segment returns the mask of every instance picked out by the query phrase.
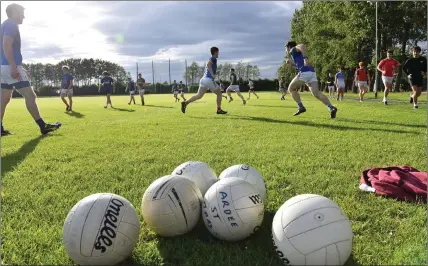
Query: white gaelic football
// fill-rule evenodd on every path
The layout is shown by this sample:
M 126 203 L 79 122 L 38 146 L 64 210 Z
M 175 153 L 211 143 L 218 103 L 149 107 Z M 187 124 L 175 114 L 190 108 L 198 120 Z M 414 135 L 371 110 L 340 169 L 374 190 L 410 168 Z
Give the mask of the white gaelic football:
M 142 199 L 141 210 L 144 221 L 154 231 L 160 236 L 169 237 L 181 235 L 191 231 L 196 225 L 199 220 L 201 213 L 201 206 L 202 196 L 200 191 L 194 182 L 187 178 L 175 175 L 168 175 L 155 180 L 146 190 Z
M 203 204 L 202 215 L 204 222 L 210 233 L 221 240 L 232 241 L 237 241 L 245 239 L 256 231 L 262 223 L 264 215 L 264 205 L 260 195 L 256 188 L 248 182 L 242 179 L 230 177 L 220 180 L 209 189 L 205 195 Z
M 81 265 L 113 265 L 118 263 L 123 260 L 131 254 L 138 240 L 140 229 L 140 222 L 135 209 L 131 203 L 123 197 L 109 193 L 97 193 L 84 198 L 75 205 L 68 214 L 63 227 L 63 243 L 68 254 L 75 263 Z
M 294 197 L 286 201 L 279 209 L 275 215 L 272 224 L 272 235 L 275 248 L 277 253 L 285 264 L 298 265 L 344 265 L 352 251 L 353 232 L 348 219 L 337 204 L 325 197 L 311 194 L 302 194 Z
M 207 190 L 217 181 L 217 177 L 215 173 L 212 168 L 208 166 L 208 164 L 202 162 L 196 161 L 189 161 L 180 165 L 172 171 L 171 175 L 179 175 L 188 178 L 194 182 L 200 190 L 203 197 Z
M 235 177 L 243 179 L 247 181 L 253 185 L 257 188 L 263 201 L 265 201 L 266 197 L 266 188 L 262 175 L 254 168 L 248 165 L 242 164 L 238 165 L 235 165 L 230 167 L 226 169 L 220 174 L 219 179 L 221 179 L 231 177 Z

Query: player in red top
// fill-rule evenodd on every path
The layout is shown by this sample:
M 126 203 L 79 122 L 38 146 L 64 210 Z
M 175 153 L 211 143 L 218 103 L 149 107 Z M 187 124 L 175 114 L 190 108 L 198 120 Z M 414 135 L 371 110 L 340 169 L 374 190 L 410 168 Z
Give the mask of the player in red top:
M 398 62 L 398 61 L 392 58 L 393 54 L 393 50 L 388 50 L 387 53 L 387 58 L 380 61 L 377 68 L 381 73 L 382 71 L 382 79 L 385 86 L 383 102 L 386 106 L 387 104 L 387 97 L 389 92 L 392 88 L 393 77 L 395 73 L 397 73 L 399 63 Z
M 355 75 L 355 82 L 359 88 L 359 92 L 360 102 L 363 102 L 364 95 L 368 90 L 368 89 L 370 86 L 370 76 L 369 72 L 365 68 L 364 62 L 360 62 L 359 65 L 359 69 L 356 70 Z

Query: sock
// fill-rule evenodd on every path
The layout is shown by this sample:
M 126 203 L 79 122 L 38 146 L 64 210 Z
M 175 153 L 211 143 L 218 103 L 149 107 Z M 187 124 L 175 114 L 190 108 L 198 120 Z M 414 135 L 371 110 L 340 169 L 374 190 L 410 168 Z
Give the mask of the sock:
M 419 105 L 415 103 L 414 104 L 415 107 Z M 2 129 L 3 131 L 3 126 Z
M 333 109 L 333 105 L 330 103 L 327 105 L 330 111 L 331 110 Z
M 221 109 L 221 107 L 219 105 L 217 108 L 217 111 L 220 111 Z
M 45 123 L 41 117 L 40 119 L 36 120 L 36 122 L 41 129 L 43 129 L 45 127 Z
M 384 102 L 388 100 L 387 99 L 385 96 L 383 99 Z
M 303 102 L 299 102 L 298 103 L 297 102 L 299 109 L 303 109 L 304 107 L 302 103 Z

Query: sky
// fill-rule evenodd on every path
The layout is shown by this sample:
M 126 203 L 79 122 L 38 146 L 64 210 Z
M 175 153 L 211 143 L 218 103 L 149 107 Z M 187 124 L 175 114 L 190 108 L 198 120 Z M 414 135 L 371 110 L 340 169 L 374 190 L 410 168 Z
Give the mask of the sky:
M 210 56 L 210 46 L 217 46 L 220 50 L 218 64 L 228 62 L 234 64 L 240 62 L 258 65 L 262 78 L 275 78 L 277 69 L 282 63 L 284 56 L 284 45 L 290 35 L 290 21 L 294 11 L 302 6 L 302 2 L 230 1 L 173 1 L 96 1 L 92 2 L 74 1 L 18 1 L 25 9 L 25 19 L 20 28 L 24 63 L 56 63 L 67 58 L 98 58 L 111 61 L 123 66 L 135 79 L 137 62 L 142 75 L 152 82 L 152 59 L 154 63 L 156 81 L 168 81 L 168 60 L 171 59 L 171 79 L 182 80 L 185 69 L 185 58 L 189 66 L 193 60 L 202 66 Z M 1 1 L 1 16 L 4 20 L 6 7 L 12 1 Z

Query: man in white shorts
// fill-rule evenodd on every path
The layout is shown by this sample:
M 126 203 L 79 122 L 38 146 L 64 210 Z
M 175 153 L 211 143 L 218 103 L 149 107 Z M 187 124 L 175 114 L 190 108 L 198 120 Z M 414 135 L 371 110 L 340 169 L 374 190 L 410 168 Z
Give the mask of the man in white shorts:
M 322 102 L 329 108 L 330 112 L 330 116 L 332 119 L 336 117 L 337 108 L 332 105 L 329 100 L 322 92 L 318 90 L 318 83 L 315 71 L 309 61 L 307 57 L 307 51 L 304 45 L 302 44 L 297 45 L 295 41 L 289 41 L 285 46 L 287 54 L 291 56 L 294 62 L 294 65 L 291 60 L 287 58 L 286 62 L 288 65 L 295 66 L 299 71 L 298 75 L 290 82 L 288 90 L 296 102 L 298 106 L 298 111 L 292 115 L 296 116 L 300 114 L 306 112 L 306 108 L 302 104 L 298 90 L 301 86 L 306 84 L 312 92 L 313 96 Z
M 208 61 L 205 68 L 204 76 L 200 79 L 199 88 L 197 94 L 193 96 L 187 100 L 181 103 L 181 110 L 184 114 L 187 107 L 190 103 L 202 98 L 207 91 L 209 90 L 215 94 L 216 94 L 217 110 L 217 114 L 227 114 L 227 112 L 221 109 L 222 95 L 221 90 L 218 84 L 215 81 L 214 82 L 217 68 L 217 59 L 219 55 L 219 49 L 216 47 L 211 47 L 210 52 L 211 52 L 211 56 Z
M 240 97 L 243 102 L 244 106 L 246 103 L 246 102 L 244 99 L 244 98 L 240 92 L 240 90 L 238 80 L 236 74 L 233 72 L 236 71 L 232 68 L 230 71 L 230 84 L 226 91 L 226 92 L 230 99 L 229 100 L 229 104 L 232 100 L 233 102 L 233 99 L 231 95 L 231 91 L 234 91 Z
M 344 69 L 342 66 L 337 74 L 336 72 L 335 79 L 335 84 L 337 88 L 337 100 L 338 102 L 340 98 L 343 101 L 345 89 L 345 76 Z
M 72 102 L 73 92 L 73 87 L 72 89 L 73 81 L 73 77 L 69 72 L 69 67 L 67 66 L 63 66 L 62 69 L 63 72 L 62 77 L 61 88 L 60 95 L 61 99 L 64 103 L 66 106 L 66 112 L 68 111 L 72 112 L 72 108 L 73 100 Z M 69 104 L 65 98 L 67 95 L 69 99 Z
M 382 102 L 386 105 L 388 104 L 387 101 L 387 97 L 389 93 L 389 92 L 392 88 L 393 78 L 395 73 L 397 73 L 399 63 L 398 62 L 398 61 L 393 58 L 393 50 L 388 50 L 387 53 L 387 57 L 379 62 L 377 69 L 382 72 L 382 78 L 385 88 L 384 93 L 384 97 Z
M 184 96 L 184 92 L 185 86 L 182 82 L 181 80 L 178 85 L 179 92 L 181 97 L 185 102 L 186 100 L 186 98 Z
M 18 25 L 22 24 L 24 17 L 24 9 L 21 5 L 15 4 L 11 4 L 6 7 L 6 12 L 8 19 L 3 22 L 1 26 L 0 40 L 1 52 L 1 72 L 0 76 L 1 80 L 1 136 L 5 136 L 13 133 L 4 129 L 2 121 L 4 117 L 6 107 L 10 100 L 14 89 L 16 90 L 24 97 L 27 109 L 39 127 L 42 134 L 44 135 L 57 129 L 61 126 L 61 122 L 57 122 L 53 125 L 44 122 L 40 115 L 36 100 L 36 95 L 30 84 L 28 75 L 26 71 L 22 66 L 21 39 Z
M 334 83 L 335 79 L 332 75 L 331 72 L 328 72 L 327 81 L 327 85 L 329 93 L 329 97 L 334 99 L 335 89 Z

